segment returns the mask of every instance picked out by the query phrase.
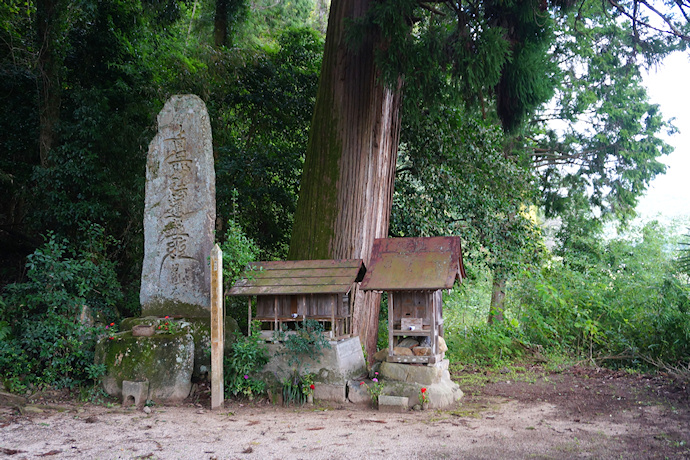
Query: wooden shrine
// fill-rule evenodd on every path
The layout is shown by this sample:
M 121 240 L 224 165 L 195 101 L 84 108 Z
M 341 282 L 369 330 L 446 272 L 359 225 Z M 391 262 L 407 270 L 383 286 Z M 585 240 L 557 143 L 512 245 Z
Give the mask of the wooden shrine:
M 249 320 L 254 319 L 260 321 L 268 332 L 261 332 L 265 335 L 272 335 L 273 331 L 283 330 L 284 326 L 290 327 L 290 323 L 311 319 L 321 322 L 331 339 L 340 339 L 350 337 L 352 333 L 353 287 L 363 279 L 366 269 L 361 259 L 335 260 L 270 261 L 251 263 L 229 292 L 230 295 L 249 295 Z M 252 318 L 252 297 L 256 297 L 256 316 Z
M 386 291 L 388 295 L 388 319 L 389 343 L 387 361 L 402 363 L 436 363 L 443 359 L 444 354 L 439 348 L 439 337 L 443 337 L 442 290 L 452 288 L 456 280 L 460 281 L 466 277 L 462 259 L 460 237 L 429 237 L 427 238 L 393 238 L 375 239 L 368 271 L 361 285 L 361 290 L 378 291 Z M 413 337 L 420 341 L 420 346 L 415 349 L 416 353 L 409 355 L 396 354 L 395 350 L 399 340 L 406 337 Z

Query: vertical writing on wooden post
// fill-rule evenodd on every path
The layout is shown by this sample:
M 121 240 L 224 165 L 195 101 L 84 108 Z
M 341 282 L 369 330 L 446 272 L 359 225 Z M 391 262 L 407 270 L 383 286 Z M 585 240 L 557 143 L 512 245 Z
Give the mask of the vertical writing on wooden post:
M 224 333 L 223 327 L 224 323 L 223 300 L 222 265 L 222 252 L 217 243 L 211 251 L 211 409 L 222 408 L 224 400 L 223 373 Z

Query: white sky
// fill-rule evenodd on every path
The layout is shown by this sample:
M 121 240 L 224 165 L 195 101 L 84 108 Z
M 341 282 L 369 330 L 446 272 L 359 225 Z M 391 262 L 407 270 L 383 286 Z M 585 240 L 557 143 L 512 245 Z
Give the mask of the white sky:
M 665 174 L 657 177 L 652 183 L 645 197 L 640 200 L 637 209 L 644 221 L 655 218 L 667 222 L 677 218 L 690 216 L 690 53 L 675 53 L 665 59 L 661 66 L 651 72 L 644 80 L 652 103 L 658 103 L 665 118 L 675 118 L 674 125 L 680 130 L 676 135 L 666 138 L 667 142 L 675 147 L 675 151 L 670 155 L 662 157 L 661 161 L 669 166 Z

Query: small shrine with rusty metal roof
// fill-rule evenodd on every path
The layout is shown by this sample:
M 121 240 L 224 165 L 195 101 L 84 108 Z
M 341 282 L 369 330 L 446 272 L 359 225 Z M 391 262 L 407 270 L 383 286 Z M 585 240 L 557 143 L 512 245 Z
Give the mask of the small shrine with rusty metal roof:
M 361 289 L 365 291 L 384 291 L 388 293 L 388 320 L 389 342 L 387 362 L 402 363 L 421 363 L 434 364 L 443 360 L 445 349 L 443 337 L 442 290 L 452 289 L 456 281 L 462 281 L 466 276 L 462 258 L 460 237 L 418 237 L 416 238 L 383 238 L 374 240 L 369 268 L 361 284 Z

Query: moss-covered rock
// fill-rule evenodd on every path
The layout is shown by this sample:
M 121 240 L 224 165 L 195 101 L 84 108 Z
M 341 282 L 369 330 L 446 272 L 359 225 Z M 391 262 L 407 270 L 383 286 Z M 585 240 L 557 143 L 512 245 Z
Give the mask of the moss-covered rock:
M 107 371 L 103 379 L 103 388 L 110 395 L 120 397 L 122 393 L 122 384 L 123 380 L 136 381 L 149 380 L 149 392 L 148 399 L 163 402 L 179 401 L 187 397 L 191 388 L 195 349 L 194 340 L 187 327 L 183 327 L 176 333 L 157 333 L 150 337 L 133 337 L 131 331 L 120 332 L 112 337 L 103 337 L 96 346 L 96 364 L 106 364 Z
M 167 317 L 152 316 L 133 318 L 127 318 L 123 320 L 120 326 L 121 330 L 125 331 L 129 331 L 136 325 L 153 325 L 156 329 L 166 322 L 172 321 L 181 324 L 188 329 L 194 339 L 195 350 L 194 355 L 194 361 L 193 380 L 200 380 L 208 377 L 210 369 L 210 348 L 211 344 L 210 331 L 210 317 L 182 318 L 176 315 L 174 316 L 170 315 Z M 240 331 L 235 319 L 231 317 L 226 317 L 224 326 L 225 344 L 225 354 L 229 353 L 229 344 L 235 341 L 235 333 Z

